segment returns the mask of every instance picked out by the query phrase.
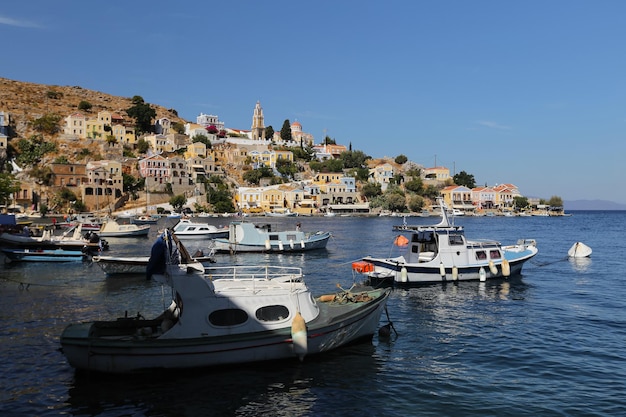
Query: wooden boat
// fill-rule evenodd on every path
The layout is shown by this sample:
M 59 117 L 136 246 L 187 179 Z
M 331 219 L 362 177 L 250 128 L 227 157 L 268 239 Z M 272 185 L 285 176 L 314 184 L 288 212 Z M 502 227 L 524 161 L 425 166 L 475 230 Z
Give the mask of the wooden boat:
M 229 233 L 229 227 L 223 227 L 219 228 L 215 226 L 205 223 L 200 223 L 192 222 L 187 219 L 181 219 L 172 229 L 177 238 L 186 240 L 195 239 L 210 239 L 222 237 L 228 237 Z
M 77 262 L 85 260 L 87 256 L 87 253 L 80 250 L 54 249 L 26 249 L 2 248 L 2 250 L 9 262 Z
M 331 236 L 330 232 L 302 232 L 297 225 L 296 230 L 278 231 L 272 231 L 270 224 L 258 225 L 250 222 L 242 221 L 232 221 L 229 226 L 229 234 L 228 238 L 220 238 L 214 239 L 213 247 L 216 252 L 298 252 L 325 248 Z
M 121 224 L 111 219 L 107 219 L 103 224 L 98 234 L 102 237 L 143 237 L 147 236 L 150 230 L 150 225 L 139 225 L 130 223 L 126 224 Z
M 170 306 L 154 319 L 145 319 L 140 315 L 105 321 L 95 321 L 71 324 L 65 328 L 60 339 L 62 350 L 70 365 L 80 370 L 95 372 L 122 374 L 152 370 L 189 369 L 273 360 L 303 360 L 304 356 L 323 353 L 350 343 L 371 339 L 378 326 L 390 292 L 388 288 L 353 288 L 314 298 L 305 283 L 300 268 L 271 266 L 239 266 L 212 268 L 208 275 L 201 270 L 184 266 L 189 256 L 182 245 L 178 245 L 182 264 L 168 263 L 164 274 L 152 275 L 155 279 L 172 288 L 172 300 Z M 166 259 L 178 259 L 169 243 Z
M 502 246 L 499 242 L 486 240 L 466 240 L 463 227 L 452 225 L 449 221 L 442 199 L 438 199 L 442 207 L 441 213 L 442 219 L 440 224 L 429 226 L 405 226 L 403 230 L 411 235 L 405 241 L 406 250 L 404 255 L 391 258 L 364 257 L 361 261 L 371 265 L 365 268 L 360 264 L 359 269 L 368 269 L 364 272 L 371 281 L 385 281 L 402 284 L 439 282 L 451 280 L 484 280 L 492 278 L 501 278 L 521 273 L 523 264 L 538 253 L 535 241 L 530 239 L 519 240 L 516 245 Z

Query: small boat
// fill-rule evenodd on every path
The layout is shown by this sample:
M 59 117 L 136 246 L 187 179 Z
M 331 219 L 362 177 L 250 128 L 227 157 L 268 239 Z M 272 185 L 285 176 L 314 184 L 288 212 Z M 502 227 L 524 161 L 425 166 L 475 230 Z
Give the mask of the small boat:
M 130 223 L 128 224 L 121 224 L 111 219 L 107 219 L 103 224 L 99 232 L 101 237 L 143 237 L 147 236 L 150 230 L 150 225 L 139 225 Z
M 516 245 L 502 246 L 498 241 L 480 240 L 469 240 L 465 236 L 463 227 L 451 224 L 448 218 L 446 209 L 441 209 L 442 220 L 438 225 L 424 226 L 406 226 L 405 230 L 411 235 L 397 246 L 407 246 L 405 254 L 397 257 L 389 258 L 366 257 L 361 260 L 367 266 L 359 265 L 360 272 L 364 272 L 371 281 L 398 283 L 402 284 L 444 282 L 450 280 L 484 280 L 492 278 L 501 278 L 521 273 L 523 264 L 538 253 L 535 241 L 530 239 L 519 240 Z M 444 207 L 443 199 L 438 198 L 439 203 Z
M 96 253 L 109 248 L 108 242 L 97 235 L 90 232 L 87 237 L 81 236 L 82 226 L 79 224 L 68 229 L 61 235 L 53 235 L 49 228 L 45 228 L 40 232 L 41 236 L 31 236 L 32 231 L 26 226 L 20 234 L 4 232 L 0 234 L 0 244 L 13 248 L 26 249 L 59 249 L 80 251 L 85 250 L 90 253 Z
M 274 209 L 273 211 L 267 212 L 264 213 L 265 216 L 274 217 L 293 217 L 298 216 L 298 212 L 293 212 L 289 209 Z
M 80 224 L 82 231 L 99 231 L 101 228 L 103 222 L 102 219 L 93 213 L 88 212 L 79 213 L 74 215 L 70 224 L 75 225 Z
M 141 215 L 132 219 L 131 218 L 131 223 L 143 225 L 146 224 L 156 224 L 160 218 L 160 216 L 158 215 Z
M 242 252 L 298 252 L 325 248 L 332 233 L 319 231 L 308 233 L 301 231 L 298 223 L 295 230 L 279 231 L 272 231 L 270 224 L 258 225 L 250 222 L 242 221 L 232 221 L 229 226 L 229 233 L 228 238 L 218 238 L 213 240 L 213 247 L 216 252 L 227 252 L 231 253 Z
M 77 262 L 82 261 L 87 258 L 87 253 L 80 250 L 52 249 L 29 249 L 1 248 L 2 251 L 9 262 Z
M 107 275 L 146 274 L 147 268 L 150 258 L 150 256 L 92 256 L 92 262 L 99 266 Z M 200 250 L 192 256 L 193 263 L 215 263 L 215 259 L 214 252 L 210 250 L 209 254 L 205 254 Z
M 220 228 L 206 223 L 196 223 L 186 219 L 182 219 L 173 227 L 173 232 L 177 238 L 186 240 L 193 239 L 211 239 L 221 237 L 228 237 L 229 233 L 229 227 L 224 227 Z
M 92 321 L 68 325 L 61 334 L 60 345 L 70 365 L 79 370 L 99 373 L 120 374 L 138 373 L 153 370 L 193 369 L 276 360 L 302 361 L 306 355 L 317 355 L 355 342 L 371 340 L 378 327 L 391 290 L 387 288 L 355 287 L 335 293 L 314 297 L 305 283 L 301 268 L 274 266 L 236 266 L 212 268 L 208 275 L 204 271 L 174 263 L 167 263 L 165 273 L 153 275 L 154 279 L 172 288 L 172 301 L 159 316 L 148 320 L 139 314 L 106 321 Z M 188 254 L 181 244 L 178 249 L 183 263 Z M 165 259 L 178 258 L 169 245 Z
M 592 249 L 588 246 L 581 242 L 576 242 L 568 251 L 568 256 L 571 258 L 582 258 L 589 257 L 592 253 Z

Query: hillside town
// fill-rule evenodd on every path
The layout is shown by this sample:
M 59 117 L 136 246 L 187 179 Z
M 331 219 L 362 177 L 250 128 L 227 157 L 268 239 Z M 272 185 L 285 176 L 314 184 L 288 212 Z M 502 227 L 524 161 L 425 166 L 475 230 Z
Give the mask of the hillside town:
M 0 157 L 4 186 L 2 209 L 32 215 L 51 213 L 70 214 L 83 211 L 110 213 L 133 209 L 144 214 L 157 213 L 157 204 L 175 200 L 174 207 L 194 212 L 264 214 L 292 213 L 299 215 L 417 213 L 430 210 L 435 198 L 441 194 L 448 206 L 461 214 L 508 213 L 548 210 L 547 202 L 523 197 L 516 185 L 506 183 L 489 186 L 469 186 L 455 183 L 456 174 L 444 166 L 424 166 L 411 161 L 405 156 L 374 158 L 328 137 L 318 141 L 297 121 L 285 120 L 281 130 L 266 126 L 262 104 L 258 101 L 251 110 L 251 127 L 246 130 L 230 128 L 216 115 L 200 113 L 194 123 L 177 121 L 169 117 L 159 117 L 141 97 L 135 96 L 132 109 L 92 111 L 89 102 L 81 102 L 76 112 L 63 115 L 42 114 L 29 122 L 35 133 L 27 137 L 21 136 L 9 108 L 0 109 Z M 147 113 L 149 126 L 141 124 Z M 193 206 L 186 204 L 193 196 Z

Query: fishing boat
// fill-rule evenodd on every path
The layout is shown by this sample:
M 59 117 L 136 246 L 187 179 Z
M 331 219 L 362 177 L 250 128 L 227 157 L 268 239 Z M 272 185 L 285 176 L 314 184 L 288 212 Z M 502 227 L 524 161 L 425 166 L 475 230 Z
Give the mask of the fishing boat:
M 368 256 L 353 264 L 353 269 L 366 275 L 372 281 L 385 281 L 402 284 L 443 282 L 451 280 L 482 280 L 507 277 L 521 273 L 523 264 L 539 253 L 535 241 L 531 239 L 521 239 L 515 245 L 503 246 L 498 241 L 484 240 L 470 240 L 466 238 L 463 227 L 451 224 L 444 206 L 443 200 L 439 198 L 439 202 L 442 206 L 441 214 L 442 218 L 440 224 L 429 226 L 408 226 L 404 229 L 410 237 L 398 236 L 396 243 L 407 248 L 403 256 L 388 258 L 380 258 Z
M 1 248 L 8 262 L 77 262 L 82 261 L 87 258 L 87 253 L 80 250 L 54 249 L 29 249 Z
M 131 219 L 131 223 L 142 225 L 147 224 L 156 224 L 160 218 L 160 216 L 158 215 L 141 215 Z
M 117 221 L 111 219 L 107 219 L 103 224 L 99 232 L 101 237 L 143 237 L 147 236 L 150 230 L 150 225 L 139 225 L 131 223 L 125 224 L 118 223 Z
M 207 274 L 201 269 L 182 266 L 189 255 L 180 243 L 177 255 L 171 248 L 175 245 L 167 245 L 165 273 L 152 275 L 154 279 L 171 288 L 172 302 L 163 306 L 163 313 L 152 319 L 146 319 L 139 314 L 106 321 L 92 321 L 68 325 L 61 334 L 60 343 L 69 364 L 79 370 L 102 373 L 123 374 L 154 370 L 191 369 L 275 360 L 303 360 L 306 355 L 316 355 L 348 344 L 371 339 L 378 326 L 390 292 L 389 288 L 355 287 L 330 294 L 314 297 L 305 283 L 301 268 L 273 266 L 235 266 L 214 268 Z M 168 260 L 181 259 L 179 264 Z M 165 242 L 175 240 L 164 237 Z
M 173 227 L 173 232 L 177 238 L 186 240 L 193 239 L 210 239 L 222 237 L 228 237 L 229 233 L 229 227 L 219 227 L 205 223 L 199 223 L 193 222 L 187 219 L 182 219 Z
M 250 222 L 242 221 L 232 221 L 229 226 L 229 233 L 228 238 L 218 238 L 213 240 L 213 246 L 216 252 L 227 252 L 231 253 L 242 252 L 298 252 L 325 248 L 331 236 L 331 232 L 324 232 L 320 231 L 312 232 L 305 232 L 300 229 L 300 223 L 297 224 L 295 230 L 278 231 L 272 231 L 270 224 L 266 224 L 258 225 Z

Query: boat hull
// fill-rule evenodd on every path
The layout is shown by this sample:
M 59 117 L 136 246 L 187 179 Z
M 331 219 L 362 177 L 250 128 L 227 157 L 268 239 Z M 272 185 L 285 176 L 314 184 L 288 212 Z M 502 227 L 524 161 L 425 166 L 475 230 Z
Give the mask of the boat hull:
M 70 364 L 78 369 L 107 373 L 124 374 L 156 369 L 181 369 L 218 366 L 283 359 L 296 359 L 290 327 L 259 332 L 183 339 L 151 338 L 147 333 L 153 321 L 143 320 L 133 324 L 133 333 L 124 338 L 92 338 L 94 322 L 69 325 L 60 337 L 63 351 Z M 317 354 L 372 337 L 379 325 L 381 315 L 390 292 L 384 289 L 377 289 L 377 296 L 370 301 L 355 305 L 335 303 L 328 304 L 320 302 L 321 317 L 307 323 L 307 355 Z
M 266 252 L 270 253 L 298 252 L 322 249 L 326 248 L 330 234 L 319 235 L 319 238 L 312 238 L 298 242 L 292 241 L 287 242 L 273 241 L 268 245 L 262 244 L 250 244 L 229 242 L 227 239 L 218 239 L 214 240 L 214 251 L 220 253 L 235 253 L 239 252 L 262 253 Z

